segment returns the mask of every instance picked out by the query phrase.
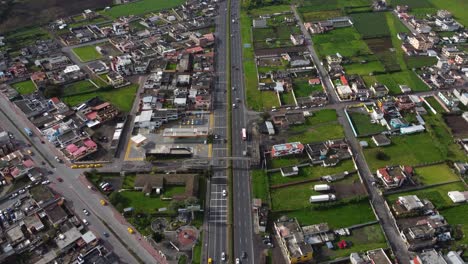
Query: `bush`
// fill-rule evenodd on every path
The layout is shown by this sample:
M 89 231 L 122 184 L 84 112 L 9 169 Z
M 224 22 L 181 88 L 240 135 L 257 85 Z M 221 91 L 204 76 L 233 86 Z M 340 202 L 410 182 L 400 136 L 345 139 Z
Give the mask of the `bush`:
M 376 159 L 386 161 L 390 159 L 390 157 L 382 151 L 378 151 L 376 154 Z
M 165 237 L 164 234 L 157 232 L 155 233 L 153 233 L 152 237 L 156 243 L 158 243 L 162 241 Z

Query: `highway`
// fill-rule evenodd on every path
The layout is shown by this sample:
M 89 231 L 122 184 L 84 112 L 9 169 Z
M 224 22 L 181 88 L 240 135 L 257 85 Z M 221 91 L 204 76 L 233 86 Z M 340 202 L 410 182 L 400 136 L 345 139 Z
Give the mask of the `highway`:
M 154 249 L 150 248 L 148 243 L 141 237 L 138 234 L 132 235 L 127 232 L 127 226 L 124 221 L 123 217 L 110 206 L 102 206 L 100 203 L 101 196 L 98 192 L 90 190 L 87 182 L 85 178 L 81 176 L 82 170 L 75 170 L 70 168 L 64 164 L 56 162 L 54 156 L 61 156 L 59 152 L 53 146 L 48 143 L 42 144 L 36 130 L 27 120 L 20 110 L 15 107 L 2 95 L 0 97 L 0 114 L 1 126 L 15 135 L 16 140 L 31 143 L 33 147 L 32 149 L 35 154 L 33 158 L 38 165 L 43 161 L 47 162 L 47 169 L 53 171 L 53 175 L 48 175 L 51 182 L 50 187 L 55 191 L 61 194 L 79 217 L 87 219 L 90 223 L 89 228 L 92 230 L 105 241 L 106 246 L 113 250 L 123 263 L 136 263 L 140 262 L 128 251 L 127 247 L 133 251 L 144 263 L 154 263 L 156 258 L 160 257 Z M 26 137 L 21 130 L 25 127 L 30 127 L 36 134 L 32 137 Z M 84 216 L 82 209 L 86 209 L 92 214 L 89 216 Z M 56 177 L 61 177 L 64 181 L 59 183 Z M 102 234 L 106 231 L 110 236 L 106 238 Z M 121 241 L 125 241 L 126 246 Z M 119 239 L 114 235 L 118 235 Z
M 227 161 L 213 158 L 227 157 L 229 155 L 226 140 L 228 136 L 227 129 L 228 126 L 227 121 L 227 79 L 226 71 L 227 63 L 227 44 L 226 40 L 227 30 L 227 17 L 222 15 L 218 15 L 215 20 L 216 27 L 215 28 L 216 46 L 215 57 L 216 81 L 213 92 L 214 97 L 213 104 L 213 121 L 211 133 L 217 137 L 213 140 L 212 149 L 212 164 L 214 168 L 213 173 L 207 183 L 206 208 L 205 220 L 204 227 L 205 227 L 202 263 L 207 263 L 209 257 L 216 263 L 221 263 L 221 252 L 228 253 L 228 239 L 227 235 L 228 209 L 227 193 L 228 189 L 227 184 Z M 227 7 L 227 2 L 223 1 L 218 4 L 219 14 L 224 14 Z
M 241 0 L 231 0 L 231 14 L 230 18 L 231 38 L 231 84 L 235 88 L 232 92 L 232 104 L 237 104 L 232 110 L 232 157 L 241 157 L 248 147 L 248 138 L 251 131 L 247 126 L 247 109 L 245 105 L 245 89 L 243 76 L 243 61 L 242 50 L 243 48 L 240 31 L 240 16 Z M 234 231 L 233 235 L 234 251 L 234 258 L 239 258 L 242 263 L 255 263 L 256 258 L 253 247 L 253 227 L 252 210 L 249 166 L 249 161 L 245 160 L 234 160 L 232 164 L 233 166 L 233 194 L 233 221 Z M 241 132 L 243 128 L 247 128 L 247 141 L 243 141 Z M 244 254 L 245 258 L 240 257 Z
M 384 204 L 385 200 L 379 193 L 379 189 L 372 184 L 375 180 L 368 166 L 358 141 L 353 132 L 348 120 L 346 119 L 343 107 L 336 107 L 338 118 L 344 129 L 346 138 L 354 156 L 354 158 L 359 174 L 363 181 L 368 191 L 370 200 L 375 210 L 378 219 L 383 229 L 389 243 L 399 263 L 404 264 L 409 263 L 410 256 L 407 248 L 400 236 L 394 223 L 391 219 L 390 213 L 386 208 Z M 342 104 L 339 99 L 331 82 L 327 72 L 322 65 L 313 47 L 313 43 L 310 35 L 305 28 L 300 16 L 295 6 L 293 4 L 291 7 L 297 20 L 300 25 L 303 34 L 307 42 L 310 53 L 319 74 L 329 96 L 329 102 L 336 105 Z

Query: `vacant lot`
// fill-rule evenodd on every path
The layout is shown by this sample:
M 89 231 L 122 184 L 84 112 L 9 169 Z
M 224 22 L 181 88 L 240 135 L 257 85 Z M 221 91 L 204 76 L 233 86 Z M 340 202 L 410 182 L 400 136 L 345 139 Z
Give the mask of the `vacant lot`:
M 268 178 L 267 173 L 263 170 L 255 170 L 251 172 L 252 184 L 252 190 L 254 198 L 258 198 L 262 199 L 263 202 L 268 202 L 268 194 L 269 190 L 268 183 Z
M 382 64 L 380 60 L 375 60 L 373 61 L 368 61 L 365 63 L 358 63 L 348 64 L 344 65 L 345 70 L 346 74 L 350 74 L 367 75 L 370 73 L 378 72 L 382 72 L 385 71 L 384 65 Z
M 343 15 L 343 14 L 342 10 L 338 10 L 318 11 L 308 11 L 304 12 L 303 9 L 305 8 L 301 7 L 298 10 L 302 16 L 304 22 L 307 22 L 320 21 L 336 17 L 339 17 Z M 304 9 L 308 10 L 311 9 L 307 7 Z
M 443 163 L 444 164 L 431 165 L 433 166 L 418 167 L 415 171 L 418 178 L 423 184 L 428 185 L 460 180 L 460 179 L 447 164 Z
M 395 95 L 397 94 L 401 94 L 401 91 L 399 87 L 400 84 L 405 84 L 409 86 L 413 91 L 425 91 L 429 90 L 429 87 L 417 77 L 415 73 L 409 70 L 404 71 L 385 74 L 381 74 L 373 76 L 363 76 L 365 83 L 369 86 L 377 82 L 384 84 L 389 88 L 391 94 Z
M 365 55 L 370 53 L 370 51 L 366 44 L 361 38 L 361 36 L 354 27 L 347 27 L 333 30 L 327 33 L 313 36 L 314 47 L 322 59 L 329 55 L 339 53 L 343 56 L 349 57 Z
M 424 189 L 420 190 L 394 194 L 387 196 L 387 199 L 391 205 L 397 200 L 399 196 L 412 195 L 417 195 L 421 199 L 425 198 L 430 200 L 436 207 L 436 208 L 440 207 L 444 207 L 453 205 L 453 201 L 448 197 L 447 193 L 450 191 L 463 191 L 467 189 L 461 181 L 456 183 L 452 183 Z
M 139 85 L 133 84 L 125 87 L 112 90 L 102 91 L 97 91 L 89 93 L 71 96 L 66 96 L 61 99 L 66 103 L 71 106 L 75 106 L 88 100 L 95 97 L 99 97 L 103 100 L 108 101 L 117 107 L 124 112 L 129 112 L 133 104 L 133 99 L 134 101 L 136 91 Z
M 385 14 L 380 12 L 373 13 L 359 13 L 351 14 L 352 19 L 355 27 L 361 34 L 365 38 L 369 38 L 386 37 L 390 35 L 390 32 L 386 21 Z
M 90 45 L 79 47 L 73 48 L 72 50 L 75 55 L 83 62 L 87 62 L 95 60 L 100 59 L 103 57 L 96 49 L 96 47 L 100 44 L 96 44 L 94 45 Z
M 337 122 L 332 122 L 334 123 L 325 124 L 312 127 L 302 130 L 295 130 L 289 133 L 290 135 L 289 139 L 292 141 L 300 141 L 304 143 L 308 143 L 319 142 L 330 139 L 338 139 L 344 137 L 344 132 L 342 126 Z
M 464 137 L 468 136 L 468 127 L 467 127 L 465 122 L 467 122 L 460 116 L 445 116 L 444 119 L 448 126 L 451 130 L 454 135 L 458 137 Z
M 411 69 L 416 68 L 416 69 L 428 66 L 432 66 L 436 64 L 437 63 L 437 59 L 436 57 L 422 56 L 412 56 L 408 57 L 405 57 L 405 60 L 408 68 Z
M 290 34 L 297 34 L 301 32 L 299 27 L 283 25 L 283 26 L 272 27 L 266 28 L 253 28 L 253 34 L 254 47 L 255 49 L 276 48 L 284 47 L 293 46 L 293 44 L 290 39 Z
M 161 10 L 175 7 L 180 5 L 184 3 L 184 0 L 173 0 L 169 1 L 161 0 L 139 0 L 131 3 L 114 6 L 109 10 L 101 12 L 104 13 L 102 14 L 116 18 L 123 16 L 136 15 L 140 15 L 145 13 L 154 12 Z
M 84 93 L 93 91 L 97 89 L 99 89 L 99 87 L 97 87 L 88 80 L 83 80 L 68 85 L 63 88 L 63 96 L 67 96 L 80 93 Z
M 297 78 L 293 80 L 293 86 L 294 92 L 296 97 L 306 97 L 311 95 L 311 93 L 318 91 L 323 91 L 323 88 L 321 84 L 315 85 L 310 85 L 307 78 Z
M 347 171 L 354 171 L 355 169 L 353 161 L 350 158 L 349 160 L 341 161 L 337 166 L 333 167 L 325 167 L 321 166 L 305 167 L 299 168 L 299 174 L 295 176 L 283 177 L 280 172 L 271 173 L 268 177 L 271 186 L 281 184 L 292 182 L 297 182 L 307 180 L 318 180 L 322 176 L 330 175 Z M 290 166 L 295 164 L 287 164 Z
M 357 224 L 364 223 L 376 220 L 368 200 L 364 200 L 362 201 L 348 204 L 340 206 L 336 206 L 322 210 L 313 209 L 312 207 L 300 210 L 278 212 L 273 214 L 273 219 L 277 219 L 282 215 L 287 215 L 290 217 L 296 217 L 300 224 L 304 226 L 307 225 L 317 224 L 327 222 L 332 229 L 352 226 Z
M 291 210 L 302 209 L 307 208 L 311 206 L 309 199 L 311 195 L 316 195 L 321 194 L 313 190 L 314 183 L 308 183 L 277 189 L 271 190 L 272 208 L 273 211 Z
M 445 209 L 441 210 L 440 209 L 440 214 L 444 216 L 448 223 L 454 227 L 458 225 L 461 225 L 461 231 L 462 229 L 464 235 L 462 239 L 454 242 L 458 245 L 464 245 L 468 244 L 468 217 L 466 217 L 468 214 L 468 205 L 466 204 L 462 204 L 464 205 L 460 205 Z
M 31 80 L 27 80 L 25 81 L 16 83 L 11 86 L 16 89 L 21 95 L 25 94 L 29 94 L 34 92 L 36 91 L 36 87 L 32 81 Z
M 243 52 L 242 52 L 244 61 L 243 61 L 245 84 L 246 88 L 247 106 L 253 110 L 260 111 L 269 109 L 275 106 L 279 106 L 279 102 L 277 98 L 276 93 L 272 92 L 263 92 L 258 90 L 257 70 L 254 58 L 253 47 L 243 47 Z M 243 43 L 252 44 L 251 34 L 251 18 L 244 12 L 242 12 L 240 20 L 241 22 L 241 34 Z
M 380 133 L 387 130 L 384 126 L 378 124 L 372 123 L 371 124 L 371 119 L 369 115 L 364 113 L 352 112 L 348 112 L 351 120 L 358 136 L 361 135 L 368 135 Z

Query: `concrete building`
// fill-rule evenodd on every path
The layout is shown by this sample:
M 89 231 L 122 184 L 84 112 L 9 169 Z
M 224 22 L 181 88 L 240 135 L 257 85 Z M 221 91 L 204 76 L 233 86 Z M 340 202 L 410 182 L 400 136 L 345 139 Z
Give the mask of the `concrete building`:
M 272 146 L 271 152 L 271 156 L 274 157 L 280 157 L 290 155 L 298 154 L 302 154 L 302 153 L 304 149 L 304 145 L 299 142 L 294 142 L 290 143 L 280 144 Z
M 311 260 L 313 256 L 313 249 L 311 245 L 307 244 L 304 240 L 304 235 L 302 229 L 296 219 L 280 219 L 274 222 L 274 226 L 279 245 L 284 256 L 288 264 L 292 264 L 301 263 L 307 262 Z

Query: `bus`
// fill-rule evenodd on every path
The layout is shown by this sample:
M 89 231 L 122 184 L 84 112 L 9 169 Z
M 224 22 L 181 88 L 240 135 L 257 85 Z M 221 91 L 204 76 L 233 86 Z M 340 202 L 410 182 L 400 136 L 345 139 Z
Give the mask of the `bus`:
M 242 131 L 242 140 L 246 141 L 247 139 L 247 133 L 245 128 L 243 128 Z

